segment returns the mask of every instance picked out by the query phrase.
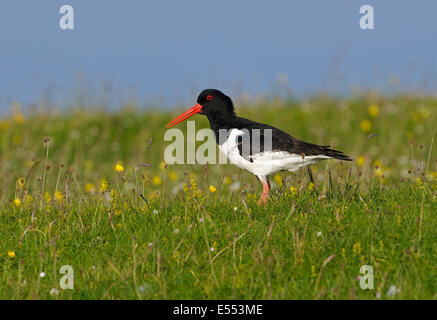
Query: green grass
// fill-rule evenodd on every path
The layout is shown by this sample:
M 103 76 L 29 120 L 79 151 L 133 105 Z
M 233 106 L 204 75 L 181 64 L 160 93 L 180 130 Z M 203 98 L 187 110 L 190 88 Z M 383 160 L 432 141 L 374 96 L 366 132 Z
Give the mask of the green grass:
M 83 108 L 66 112 L 34 112 L 23 116 L 16 106 L 10 116 L 0 121 L 0 299 L 377 299 L 437 299 L 437 288 L 436 147 L 433 143 L 437 120 L 437 99 L 411 96 L 385 97 L 370 95 L 364 97 L 339 100 L 320 97 L 304 102 L 273 100 L 239 108 L 240 115 L 272 124 L 302 139 L 315 143 L 332 144 L 355 159 L 352 163 L 329 161 L 313 166 L 314 185 L 310 184 L 306 170 L 291 174 L 282 173 L 272 177 L 272 198 L 265 207 L 256 205 L 261 186 L 253 176 L 230 165 L 163 165 L 163 151 L 168 142 L 163 141 L 164 125 L 178 113 L 150 112 L 127 108 L 115 113 Z M 59 288 L 60 268 L 63 264 L 73 266 L 75 279 L 73 291 Z M 362 290 L 358 278 L 362 264 L 374 268 L 374 290 Z M 207 127 L 206 119 L 197 116 L 196 128 Z M 395 296 L 386 295 L 391 285 L 399 289 Z M 122 173 L 114 170 L 117 163 L 124 165 Z M 49 294 L 54 287 L 60 293 Z M 151 167 L 137 166 L 145 162 Z M 211 193 L 211 184 L 218 190 Z

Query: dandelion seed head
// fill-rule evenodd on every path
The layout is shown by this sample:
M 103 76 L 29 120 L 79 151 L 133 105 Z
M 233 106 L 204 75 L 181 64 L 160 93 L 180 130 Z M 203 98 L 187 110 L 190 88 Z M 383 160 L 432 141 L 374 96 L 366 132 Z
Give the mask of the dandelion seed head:
M 387 292 L 387 296 L 389 297 L 393 297 L 398 293 L 400 292 L 400 289 L 393 285 L 391 285 L 388 290 Z
M 59 294 L 59 290 L 55 289 L 57 288 L 52 288 L 50 291 L 50 295 L 58 295 Z

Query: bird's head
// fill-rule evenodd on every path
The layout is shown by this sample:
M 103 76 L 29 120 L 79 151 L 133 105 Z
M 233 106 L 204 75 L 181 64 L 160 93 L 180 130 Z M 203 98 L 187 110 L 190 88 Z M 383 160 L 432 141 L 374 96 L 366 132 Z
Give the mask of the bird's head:
M 231 98 L 226 95 L 220 91 L 215 89 L 204 89 L 200 94 L 197 100 L 197 104 L 168 123 L 165 127 L 169 128 L 186 119 L 198 113 L 210 117 L 231 117 L 235 115 L 234 108 Z

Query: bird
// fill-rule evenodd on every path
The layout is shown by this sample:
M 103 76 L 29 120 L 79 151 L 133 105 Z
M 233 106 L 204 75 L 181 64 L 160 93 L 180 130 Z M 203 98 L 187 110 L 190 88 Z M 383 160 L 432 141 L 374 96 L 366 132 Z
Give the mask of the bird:
M 237 116 L 232 99 L 222 92 L 216 89 L 205 89 L 199 94 L 197 102 L 194 106 L 171 121 L 165 126 L 169 128 L 183 121 L 196 114 L 205 115 L 215 136 L 215 139 L 220 151 L 225 154 L 231 163 L 254 174 L 262 184 L 263 190 L 258 202 L 259 206 L 268 202 L 270 189 L 269 177 L 274 173 L 280 171 L 294 172 L 302 168 L 327 159 L 336 159 L 344 161 L 353 161 L 350 157 L 340 151 L 332 149 L 330 146 L 314 144 L 300 140 L 279 129 L 269 125 L 257 122 Z

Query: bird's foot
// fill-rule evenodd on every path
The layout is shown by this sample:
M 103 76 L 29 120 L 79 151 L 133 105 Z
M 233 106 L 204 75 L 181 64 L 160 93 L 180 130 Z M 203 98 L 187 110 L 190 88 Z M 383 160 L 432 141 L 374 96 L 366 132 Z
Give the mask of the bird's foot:
M 268 195 L 262 194 L 258 202 L 259 207 L 260 205 L 264 205 L 267 204 L 268 200 Z
M 258 205 L 265 204 L 267 203 L 269 195 L 270 187 L 268 181 L 262 181 L 263 189 L 263 190 L 262 194 L 258 202 Z

